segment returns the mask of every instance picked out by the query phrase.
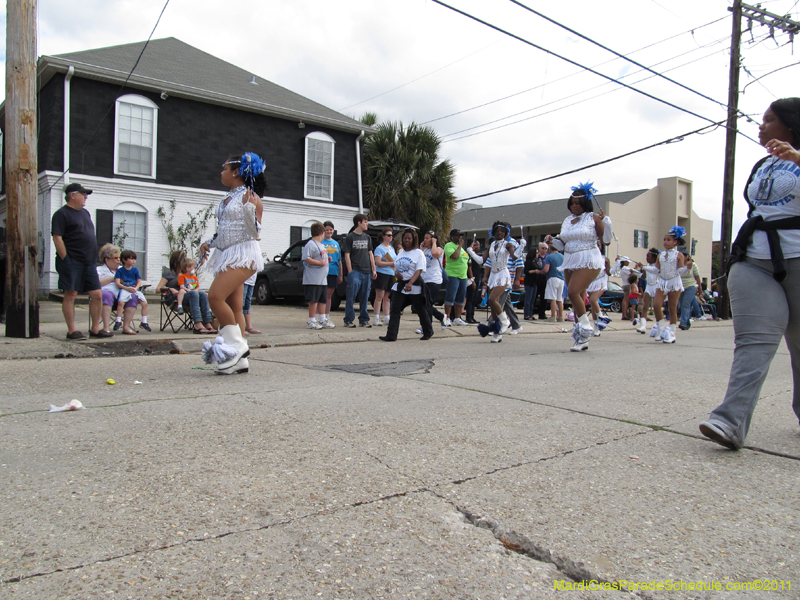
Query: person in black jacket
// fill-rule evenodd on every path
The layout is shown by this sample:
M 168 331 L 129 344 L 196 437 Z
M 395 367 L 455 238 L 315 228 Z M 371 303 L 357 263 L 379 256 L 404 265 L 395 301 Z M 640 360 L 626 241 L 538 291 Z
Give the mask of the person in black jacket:
M 523 271 L 524 273 L 525 294 L 524 313 L 524 320 L 534 320 L 534 310 L 536 301 L 540 287 L 543 295 L 544 290 L 544 286 L 540 286 L 539 280 L 544 277 L 541 272 L 544 266 L 544 261 L 547 255 L 548 245 L 540 242 L 537 252 L 531 251 L 527 254 Z

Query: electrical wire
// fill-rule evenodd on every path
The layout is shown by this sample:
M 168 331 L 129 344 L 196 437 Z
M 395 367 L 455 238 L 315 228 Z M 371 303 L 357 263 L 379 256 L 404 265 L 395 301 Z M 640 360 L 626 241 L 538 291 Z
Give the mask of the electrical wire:
M 611 53 L 620 58 L 645 70 L 705 99 L 727 108 L 727 104 L 719 101 L 681 83 L 663 75 L 640 63 L 600 43 L 553 19 L 523 4 L 517 0 L 509 0 L 510 2 L 528 11 L 598 47 Z
M 455 116 L 494 104 L 537 89 L 545 87 L 548 83 L 535 86 L 479 105 L 420 123 L 420 125 L 428 124 L 454 116 Z M 728 17 L 723 17 L 692 29 L 679 33 L 659 41 L 649 44 L 631 52 L 627 56 L 632 55 L 681 36 L 698 30 L 714 24 Z M 550 84 L 559 82 L 577 75 L 584 71 L 581 70 L 551 81 Z M 616 57 L 595 65 L 595 68 L 614 62 Z M 708 43 L 704 46 L 698 45 L 698 50 L 708 46 Z M 685 53 L 677 56 L 684 56 Z M 728 39 L 727 35 L 724 39 Z M 718 41 L 713 43 L 719 43 Z
M 501 28 L 466 12 L 449 5 L 441 0 L 432 0 L 433 2 L 506 35 L 524 43 L 530 46 L 553 55 L 562 60 L 598 76 L 613 82 L 639 94 L 693 116 L 707 122 L 717 124 L 712 119 L 705 117 L 694 112 L 663 99 L 628 85 L 616 79 L 577 62 L 564 56 L 560 55 L 537 44 Z M 744 134 L 739 132 L 743 136 L 753 142 L 758 143 L 757 141 Z
M 557 174 L 522 184 L 490 192 L 456 200 L 456 202 L 462 202 L 481 198 L 518 189 L 565 176 L 608 163 L 663 145 L 680 142 L 690 135 L 700 134 L 707 129 L 717 128 L 724 125 L 725 121 L 719 121 L 695 130 L 629 152 L 607 159 Z
M 518 116 L 559 102 L 574 97 L 575 93 L 567 97 L 562 97 L 542 105 L 475 126 L 440 136 L 444 138 L 456 135 Z M 617 87 L 611 90 L 558 108 L 554 110 L 510 123 L 478 133 L 483 133 L 521 122 L 566 108 L 603 96 L 621 89 Z M 665 72 L 678 69 L 711 57 L 719 53 L 718 49 L 712 53 L 676 66 L 672 67 Z M 610 85 L 609 81 L 583 91 L 582 93 L 589 92 Z M 623 75 L 620 79 L 641 73 L 641 70 Z M 654 75 L 650 75 L 634 82 L 636 84 L 654 77 Z M 684 55 L 678 55 L 661 62 L 667 62 Z M 688 51 L 684 54 L 695 52 L 697 48 Z M 462 139 L 469 136 L 463 136 L 455 139 Z M 716 42 L 711 44 L 712 46 L 719 42 Z
M 759 81 L 761 79 L 784 69 L 794 66 L 800 65 L 800 62 L 796 62 L 776 69 L 756 78 L 752 81 L 745 85 L 742 91 L 743 95 L 748 86 Z M 752 76 L 752 72 L 751 74 L 748 70 L 747 72 Z
M 139 63 L 148 45 L 151 40 L 170 1 L 166 1 L 152 30 L 137 58 L 135 63 L 128 74 L 124 82 L 120 87 L 115 95 L 117 98 L 121 91 L 125 88 Z M 116 101 L 111 104 L 99 123 L 92 135 L 81 150 L 81 159 L 82 163 L 87 148 L 97 134 L 102 125 L 115 105 Z M 71 163 L 67 168 L 55 181 L 48 189 L 48 192 L 54 188 L 57 183 L 63 179 L 68 172 L 71 172 Z

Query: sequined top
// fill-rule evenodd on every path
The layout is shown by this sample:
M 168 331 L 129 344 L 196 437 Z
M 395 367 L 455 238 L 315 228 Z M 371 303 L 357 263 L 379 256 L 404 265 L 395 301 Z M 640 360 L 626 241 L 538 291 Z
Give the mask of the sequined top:
M 506 246 L 506 240 L 496 240 L 491 245 L 489 249 L 489 257 L 491 260 L 491 273 L 497 273 L 508 268 L 509 251 Z
M 594 220 L 594 212 L 585 212 L 577 218 L 579 219 L 574 225 L 572 222 L 576 217 L 572 215 L 568 217 L 563 221 L 559 238 L 565 244 L 564 253 L 571 253 L 589 250 L 597 248 L 598 237 Z
M 256 218 L 256 206 L 250 202 L 243 203 L 243 198 L 247 190 L 244 185 L 231 190 L 220 202 L 216 211 L 216 215 L 218 223 L 217 236 L 210 245 L 217 250 L 223 250 L 237 244 L 257 240 L 260 227 Z
M 672 249 L 663 251 L 659 254 L 660 276 L 663 280 L 668 280 L 672 279 L 678 275 L 678 265 L 677 267 L 678 250 L 674 248 Z

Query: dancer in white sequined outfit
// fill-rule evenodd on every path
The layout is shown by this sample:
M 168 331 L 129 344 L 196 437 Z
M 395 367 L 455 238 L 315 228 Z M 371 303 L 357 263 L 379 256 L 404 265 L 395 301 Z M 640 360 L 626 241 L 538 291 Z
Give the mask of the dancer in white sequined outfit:
M 649 248 L 646 258 L 646 264 L 642 265 L 642 270 L 646 275 L 647 284 L 641 299 L 639 315 L 639 320 L 636 326 L 636 331 L 642 334 L 646 334 L 647 324 L 647 317 L 651 306 L 656 295 L 658 279 L 660 272 L 656 263 L 659 253 L 656 248 Z
M 548 235 L 545 241 L 564 251 L 564 262 L 560 268 L 564 273 L 568 294 L 576 319 L 576 324 L 573 333 L 574 345 L 569 349 L 573 351 L 588 350 L 588 342 L 595 333 L 585 306 L 585 299 L 588 287 L 594 281 L 605 266 L 605 260 L 598 247 L 598 241 L 603 240 L 605 228 L 603 211 L 593 212 L 592 201 L 596 192 L 590 182 L 572 188 L 572 194 L 568 200 L 568 209 L 572 214 L 563 221 L 560 234 L 554 238 Z
M 656 264 L 660 270 L 654 302 L 654 310 L 657 322 L 652 329 L 650 336 L 665 343 L 674 343 L 676 339 L 677 313 L 677 303 L 683 288 L 681 275 L 685 270 L 683 254 L 677 250 L 677 246 L 685 244 L 683 237 L 685 231 L 684 227 L 674 226 L 664 237 L 663 242 L 665 250 L 659 254 Z M 665 295 L 668 301 L 669 317 L 669 325 L 663 314 L 663 306 Z
M 213 249 L 213 253 L 207 262 L 207 268 L 216 276 L 208 292 L 209 303 L 220 324 L 220 334 L 213 344 L 206 342 L 203 353 L 204 360 L 208 363 L 217 362 L 216 374 L 246 373 L 249 369 L 248 359 L 249 349 L 244 337 L 245 321 L 242 311 L 244 282 L 263 267 L 263 259 L 259 243 L 260 235 L 260 224 L 263 210 L 261 196 L 266 190 L 263 161 L 254 153 L 246 153 L 240 157 L 230 157 L 223 165 L 220 182 L 231 189 L 218 204 L 216 212 L 218 227 L 215 236 L 201 245 L 200 251 L 202 255 Z

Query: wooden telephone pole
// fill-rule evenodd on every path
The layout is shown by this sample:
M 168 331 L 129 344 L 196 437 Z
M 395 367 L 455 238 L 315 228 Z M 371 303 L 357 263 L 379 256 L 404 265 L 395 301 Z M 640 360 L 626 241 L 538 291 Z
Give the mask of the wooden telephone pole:
M 37 206 L 38 184 L 36 89 L 37 85 L 36 68 L 37 55 L 36 32 L 36 0 L 7 0 L 7 13 L 5 136 L 6 158 L 5 164 L 7 213 L 6 227 L 7 231 L 6 328 L 6 337 L 39 337 L 39 316 L 37 298 L 38 279 L 37 268 Z
M 728 9 L 733 16 L 729 78 L 728 114 L 726 138 L 720 247 L 719 256 L 719 265 L 721 270 L 725 269 L 729 258 L 732 234 L 735 153 L 737 128 L 740 60 L 740 45 L 743 17 L 748 20 L 748 29 L 751 29 L 754 21 L 770 28 L 771 35 L 777 30 L 789 34 L 792 39 L 795 33 L 800 32 L 800 24 L 784 16 L 777 15 L 756 7 L 745 4 L 740 0 L 734 0 L 733 6 Z M 729 297 L 727 287 L 727 278 L 723 277 L 719 279 L 718 289 L 719 293 L 718 313 L 721 318 L 729 318 L 730 314 Z

